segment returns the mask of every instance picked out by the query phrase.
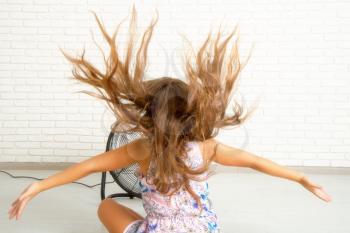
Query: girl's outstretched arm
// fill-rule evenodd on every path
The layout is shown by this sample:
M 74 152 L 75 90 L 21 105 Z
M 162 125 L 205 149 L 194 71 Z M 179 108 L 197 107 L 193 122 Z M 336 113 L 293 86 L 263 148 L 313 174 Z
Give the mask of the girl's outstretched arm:
M 287 168 L 280 165 L 270 160 L 253 154 L 247 151 L 237 148 L 229 146 L 219 142 L 214 139 L 210 139 L 212 145 L 218 145 L 214 160 L 216 162 L 223 165 L 228 166 L 248 167 L 270 175 L 279 177 L 291 180 L 297 182 L 301 181 L 302 177 L 304 177 L 304 173 Z
M 214 139 L 210 139 L 209 142 L 210 147 L 213 148 L 217 144 L 217 149 L 214 158 L 214 162 L 227 166 L 249 167 L 253 169 L 270 175 L 279 177 L 291 180 L 296 182 L 300 184 L 320 198 L 325 201 L 330 201 L 331 197 L 323 190 L 321 186 L 309 180 L 304 173 L 282 166 L 270 160 L 253 154 L 244 150 L 226 145 L 219 142 Z
M 125 167 L 142 159 L 148 153 L 144 153 L 144 142 L 140 139 L 113 150 L 99 154 L 81 162 L 73 165 L 43 180 L 30 184 L 19 196 L 12 204 L 9 212 L 9 218 L 15 217 L 18 220 L 24 208 L 29 201 L 39 193 L 48 189 L 72 182 L 95 172 L 110 171 Z
M 133 142 L 116 149 L 101 153 L 83 161 L 79 163 L 73 165 L 45 179 L 38 182 L 38 186 L 41 192 L 45 190 L 75 181 L 92 173 L 97 172 L 110 171 L 122 168 L 136 162 L 136 159 L 132 156 L 130 152 L 137 142 Z

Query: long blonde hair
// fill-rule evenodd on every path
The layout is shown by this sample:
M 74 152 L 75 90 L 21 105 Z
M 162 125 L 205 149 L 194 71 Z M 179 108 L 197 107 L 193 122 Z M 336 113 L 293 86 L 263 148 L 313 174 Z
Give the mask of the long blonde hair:
M 234 101 L 234 114 L 230 116 L 225 115 L 226 109 L 230 99 L 230 95 L 235 82 L 243 66 L 239 59 L 238 52 L 238 38 L 233 46 L 227 63 L 223 62 L 228 42 L 237 31 L 237 27 L 220 43 L 221 35 L 220 31 L 213 42 L 210 33 L 196 55 L 195 65 L 192 65 L 189 57 L 187 57 L 185 68 L 187 83 L 178 79 L 170 77 L 162 77 L 150 80 L 144 80 L 144 72 L 147 61 L 147 49 L 158 17 L 150 23 L 142 37 L 141 46 L 137 49 L 135 68 L 133 72 L 130 71 L 131 59 L 133 53 L 136 22 L 136 10 L 133 6 L 129 30 L 129 38 L 125 60 L 121 61 L 119 57 L 117 45 L 115 41 L 121 22 L 111 37 L 106 31 L 95 13 L 93 13 L 100 29 L 110 48 L 110 53 L 107 60 L 103 53 L 106 71 L 102 72 L 84 58 L 84 52 L 79 58 L 74 58 L 61 50 L 64 55 L 73 65 L 72 73 L 74 78 L 95 88 L 100 94 L 87 91 L 82 92 L 106 101 L 108 105 L 115 115 L 116 120 L 110 129 L 115 132 L 126 132 L 137 131 L 147 138 L 152 146 L 151 160 L 157 164 L 153 181 L 158 191 L 164 194 L 171 195 L 184 186 L 201 207 L 199 197 L 194 193 L 189 184 L 189 179 L 197 179 L 192 175 L 197 175 L 207 171 L 215 155 L 216 147 L 213 154 L 206 160 L 200 168 L 191 169 L 184 163 L 184 157 L 187 153 L 186 144 L 190 141 L 203 141 L 215 137 L 220 128 L 231 125 L 239 125 L 249 116 L 248 112 L 244 116 L 242 106 Z M 223 71 L 224 63 L 227 69 L 226 75 Z M 170 188 L 174 188 L 173 192 L 169 193 Z M 207 51 L 208 45 L 211 50 Z

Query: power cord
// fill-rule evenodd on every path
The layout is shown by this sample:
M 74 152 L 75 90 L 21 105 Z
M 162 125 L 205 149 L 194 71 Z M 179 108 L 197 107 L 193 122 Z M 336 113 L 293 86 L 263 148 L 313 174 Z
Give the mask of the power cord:
M 13 178 L 29 178 L 38 180 L 42 180 L 44 179 L 28 176 L 15 176 L 11 174 L 8 172 L 1 170 L 0 171 L 1 172 L 5 173 Z M 96 184 L 91 186 L 80 182 L 73 182 L 71 183 L 76 183 L 87 187 L 90 188 L 92 188 L 96 186 L 101 185 L 101 183 Z M 106 182 L 106 184 L 113 183 L 115 183 L 115 181 L 111 181 L 113 182 Z

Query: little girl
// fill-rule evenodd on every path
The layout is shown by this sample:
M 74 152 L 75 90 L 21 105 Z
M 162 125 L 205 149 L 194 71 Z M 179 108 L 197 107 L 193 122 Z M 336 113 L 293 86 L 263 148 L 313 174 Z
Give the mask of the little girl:
M 137 51 L 134 72 L 129 71 L 134 43 L 136 14 L 134 6 L 129 31 L 129 40 L 124 61 L 120 60 L 115 40 L 120 24 L 112 37 L 108 35 L 95 13 L 94 14 L 103 35 L 110 47 L 110 53 L 107 60 L 103 54 L 106 69 L 105 74 L 83 58 L 84 54 L 79 58 L 74 58 L 63 52 L 64 56 L 74 65 L 73 74 L 74 78 L 90 85 L 98 90 L 100 95 L 90 92 L 82 91 L 88 94 L 104 100 L 114 113 L 117 119 L 111 128 L 115 132 L 137 131 L 143 134 L 141 138 L 119 148 L 99 154 L 72 166 L 39 182 L 31 183 L 13 203 L 9 213 L 9 218 L 20 217 L 26 204 L 39 193 L 45 190 L 75 181 L 92 173 L 115 170 L 137 163 L 139 167 L 138 176 L 142 194 L 143 205 L 147 214 L 145 217 L 110 198 L 103 200 L 98 207 L 98 217 L 110 233 L 139 233 L 143 232 L 166 233 L 189 233 L 220 232 L 217 215 L 213 210 L 208 196 L 209 188 L 207 180 L 210 176 L 209 165 L 214 162 L 227 166 L 248 167 L 270 175 L 285 178 L 299 183 L 322 200 L 329 202 L 331 198 L 319 185 L 312 182 L 302 173 L 287 168 L 246 151 L 223 144 L 214 139 L 220 128 L 242 124 L 249 114 L 243 115 L 241 106 L 235 102 L 233 116 L 225 115 L 233 86 L 242 68 L 238 54 L 237 44 L 234 44 L 227 62 L 223 62 L 227 45 L 238 27 L 221 42 L 220 32 L 213 42 L 210 34 L 198 52 L 194 64 L 187 60 L 185 67 L 186 82 L 176 78 L 166 77 L 144 81 L 144 74 L 147 58 L 147 49 L 156 21 L 151 23 L 143 35 L 140 47 Z

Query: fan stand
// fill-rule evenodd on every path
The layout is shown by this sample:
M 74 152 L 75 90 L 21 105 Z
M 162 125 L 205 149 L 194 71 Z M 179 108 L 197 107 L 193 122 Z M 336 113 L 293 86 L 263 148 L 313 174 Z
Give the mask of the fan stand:
M 126 193 L 116 193 L 108 195 L 107 198 L 122 197 L 128 197 L 131 199 L 133 199 L 135 197 L 142 199 L 142 198 L 141 194 L 133 192 L 130 190 L 125 190 L 122 184 L 118 182 L 118 174 L 114 171 L 109 171 L 110 175 L 112 176 L 114 180 L 125 192 Z M 101 183 L 101 191 L 100 189 L 101 200 L 103 200 L 106 198 L 105 195 L 105 189 L 107 172 L 102 172 Z M 113 138 L 115 134 L 115 133 L 111 131 L 108 137 L 108 139 L 106 145 L 106 152 L 110 150 L 111 145 L 111 141 Z

